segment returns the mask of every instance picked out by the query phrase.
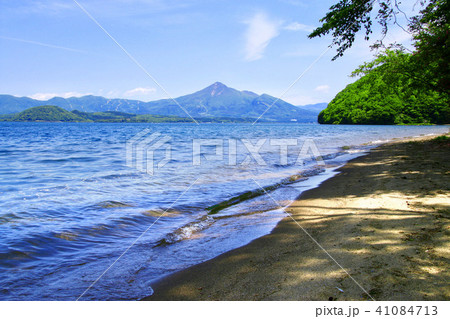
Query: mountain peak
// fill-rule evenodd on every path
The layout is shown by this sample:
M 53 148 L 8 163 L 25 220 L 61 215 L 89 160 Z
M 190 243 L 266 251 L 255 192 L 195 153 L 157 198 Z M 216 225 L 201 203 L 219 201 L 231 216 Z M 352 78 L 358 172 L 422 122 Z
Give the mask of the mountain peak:
M 229 89 L 226 85 L 220 82 L 216 82 L 214 83 L 205 89 L 210 95 L 212 97 L 220 95 L 226 90 Z
M 211 86 L 216 87 L 220 87 L 227 88 L 227 87 L 226 85 L 222 83 L 217 81 L 218 82 L 213 83 Z

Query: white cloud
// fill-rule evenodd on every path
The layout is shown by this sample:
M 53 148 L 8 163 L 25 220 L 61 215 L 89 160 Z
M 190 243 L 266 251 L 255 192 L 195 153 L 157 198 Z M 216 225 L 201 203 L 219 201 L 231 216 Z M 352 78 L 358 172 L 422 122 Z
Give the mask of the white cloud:
M 280 23 L 276 22 L 270 21 L 264 13 L 257 13 L 249 20 L 245 22 L 248 26 L 245 35 L 246 42 L 245 49 L 245 59 L 248 61 L 252 61 L 257 60 L 262 58 L 265 50 L 269 44 L 272 39 L 279 35 L 279 29 Z
M 330 88 L 330 86 L 328 85 L 320 85 L 318 86 L 314 89 L 314 90 L 318 92 L 327 93 L 329 92 Z
M 68 92 L 63 92 L 65 93 L 37 93 L 29 96 L 30 98 L 43 101 L 48 100 L 54 97 L 60 97 L 64 98 L 75 97 L 79 97 L 87 95 L 91 95 L 91 93 Z
M 296 22 L 293 22 L 283 27 L 283 29 L 291 31 L 301 31 L 312 32 L 314 29 L 314 27 Z
M 147 96 L 152 94 L 156 92 L 156 89 L 151 87 L 138 87 L 124 92 L 124 96 L 129 97 L 138 97 Z

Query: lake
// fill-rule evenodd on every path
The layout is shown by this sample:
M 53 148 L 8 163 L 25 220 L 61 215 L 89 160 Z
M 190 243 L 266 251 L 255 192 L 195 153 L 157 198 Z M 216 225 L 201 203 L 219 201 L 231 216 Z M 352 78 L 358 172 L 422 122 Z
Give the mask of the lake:
M 104 123 L 14 123 L 0 122 L 0 300 L 134 300 L 152 294 L 151 282 L 168 274 L 212 258 L 269 233 L 285 215 L 282 209 L 303 192 L 335 174 L 336 168 L 382 143 L 395 138 L 447 133 L 449 126 L 332 126 L 312 124 L 139 124 Z M 224 202 L 222 209 L 211 215 L 209 207 Z

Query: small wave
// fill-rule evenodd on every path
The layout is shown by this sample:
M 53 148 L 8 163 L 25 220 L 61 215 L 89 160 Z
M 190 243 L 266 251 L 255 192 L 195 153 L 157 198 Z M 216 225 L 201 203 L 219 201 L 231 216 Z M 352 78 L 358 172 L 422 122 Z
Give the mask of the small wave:
M 10 155 L 14 153 L 14 151 L 8 150 L 0 150 L 0 155 Z
M 254 198 L 271 192 L 281 187 L 291 184 L 306 180 L 309 177 L 314 176 L 325 171 L 326 170 L 322 167 L 317 166 L 310 169 L 300 172 L 302 173 L 292 175 L 289 177 L 283 179 L 279 182 L 268 186 L 263 187 L 258 189 L 245 192 L 230 199 L 221 202 L 215 205 L 208 207 L 209 214 L 215 214 L 224 209 L 229 207 Z
M 266 213 L 267 212 L 279 211 L 279 209 L 275 207 L 268 207 L 270 208 L 263 209 L 246 211 L 238 213 L 234 213 L 230 215 L 221 213 L 221 214 L 214 216 L 215 221 L 216 220 L 220 220 L 232 218 L 244 217 L 249 216 Z
M 20 212 L 16 213 L 10 212 L 11 213 L 7 213 L 0 216 L 0 225 L 4 224 L 15 223 L 24 223 L 35 220 L 36 218 L 31 216 L 26 212 Z
M 83 239 L 106 236 L 118 235 L 116 231 L 114 233 L 115 227 L 109 224 L 102 223 L 86 227 L 77 227 L 59 232 L 52 235 L 56 238 L 71 242 Z
M 374 145 L 379 144 L 387 143 L 391 141 L 390 139 L 385 139 L 387 140 L 377 140 L 369 142 L 370 145 Z
M 306 177 L 311 177 L 319 174 L 324 172 L 326 170 L 322 167 L 317 166 L 303 171 L 302 171 L 300 175 L 295 175 L 293 176 Z M 293 181 L 296 182 L 296 181 L 297 180 Z
M 140 176 L 139 174 L 133 173 L 124 173 L 120 174 L 112 174 L 98 177 L 101 179 L 106 179 L 106 180 L 122 178 L 139 178 Z M 121 164 L 121 161 L 120 162 Z
M 361 153 L 367 152 L 368 149 L 365 149 L 359 148 L 357 149 L 351 149 L 347 151 L 348 154 L 352 154 Z
M 192 238 L 194 234 L 212 225 L 215 220 L 210 216 L 203 216 L 202 218 L 193 222 L 187 224 L 179 228 L 173 232 L 168 234 L 155 245 L 155 247 L 159 246 L 163 246 L 175 243 L 184 240 Z
M 69 241 L 73 241 L 77 239 L 78 235 L 78 234 L 72 232 L 64 231 L 66 232 L 62 232 L 54 235 L 56 236 L 54 237 Z
M 128 207 L 133 207 L 133 205 L 124 203 L 117 201 L 110 200 L 106 201 L 103 201 L 93 205 L 94 208 L 118 208 L 123 207 L 121 208 Z
M 334 159 L 340 156 L 347 154 L 347 151 L 340 151 L 338 152 L 332 153 L 324 155 L 319 156 L 315 158 L 313 158 L 313 161 L 325 160 L 329 160 Z
M 156 209 L 152 209 L 154 210 L 149 210 L 142 212 L 142 215 L 150 217 L 158 217 L 156 218 L 163 217 L 175 217 L 180 215 L 181 213 L 181 212 L 174 210 L 168 210 Z
M 12 213 L 8 213 L 1 216 L 0 217 L 0 225 L 3 224 L 12 223 L 19 220 L 23 219 L 23 217 L 16 215 L 18 214 Z
M 274 166 L 272 167 L 280 168 L 284 168 L 293 166 L 296 164 L 292 163 L 282 164 L 277 163 L 272 165 Z
M 4 266 L 9 265 L 14 265 L 13 261 L 20 261 L 25 259 L 29 259 L 33 258 L 32 254 L 28 252 L 18 250 L 14 249 L 9 249 L 8 252 L 2 253 L 0 253 L 0 265 Z
M 59 158 L 57 159 L 44 159 L 37 162 L 43 164 L 60 163 L 67 162 L 70 160 L 66 158 Z

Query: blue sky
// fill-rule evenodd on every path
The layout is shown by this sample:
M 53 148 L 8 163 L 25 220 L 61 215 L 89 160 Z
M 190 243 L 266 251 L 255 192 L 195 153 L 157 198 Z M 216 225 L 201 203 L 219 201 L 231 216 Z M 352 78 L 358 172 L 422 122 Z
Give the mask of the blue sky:
M 331 43 L 331 38 L 306 39 L 308 32 L 319 25 L 318 21 L 335 1 L 277 0 L 265 1 L 195 0 L 76 0 L 152 76 L 147 75 L 93 20 L 72 0 L 0 0 L 0 93 L 46 99 L 56 95 L 65 97 L 91 94 L 114 98 L 118 97 L 148 101 L 191 93 L 218 81 L 236 89 L 268 94 L 279 97 Z M 359 39 L 343 58 L 330 62 L 335 51 L 331 49 L 294 85 L 282 97 L 285 101 L 298 105 L 330 101 L 337 93 L 354 80 L 347 76 L 362 62 L 370 60 L 373 54 L 368 48 L 368 43 Z M 407 41 L 408 35 L 394 28 L 387 40 Z

